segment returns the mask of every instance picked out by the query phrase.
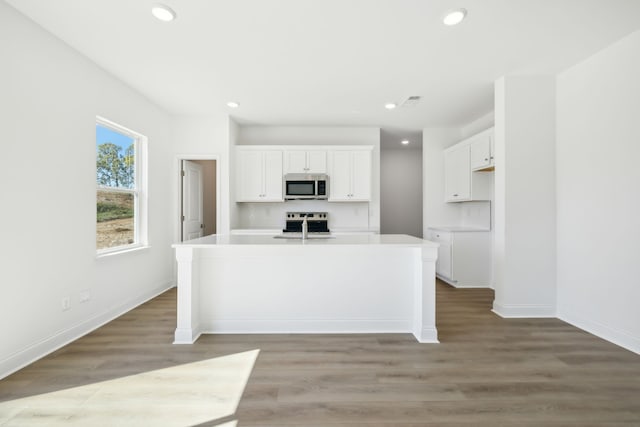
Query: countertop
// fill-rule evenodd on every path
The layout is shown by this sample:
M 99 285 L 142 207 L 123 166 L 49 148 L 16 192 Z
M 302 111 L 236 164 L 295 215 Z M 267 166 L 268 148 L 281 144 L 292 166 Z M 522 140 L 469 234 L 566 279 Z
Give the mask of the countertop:
M 216 246 L 240 246 L 244 245 L 251 246 L 275 246 L 279 247 L 286 246 L 341 246 L 345 245 L 362 246 L 391 246 L 414 247 L 431 247 L 436 248 L 440 245 L 437 243 L 407 235 L 389 234 L 361 234 L 335 235 L 325 239 L 311 238 L 306 240 L 296 239 L 283 239 L 275 238 L 271 235 L 212 235 L 172 245 L 173 248 L 186 247 L 202 248 Z
M 253 229 L 250 228 L 246 229 L 232 229 L 230 234 L 237 235 L 250 235 L 254 234 L 271 235 L 277 235 L 282 233 L 282 228 L 275 228 Z M 370 233 L 378 234 L 380 229 L 363 228 L 331 228 L 331 232 L 335 234 L 344 234 Z
M 452 232 L 487 232 L 491 231 L 490 229 L 478 227 L 460 226 L 434 226 L 427 228 L 432 230 Z

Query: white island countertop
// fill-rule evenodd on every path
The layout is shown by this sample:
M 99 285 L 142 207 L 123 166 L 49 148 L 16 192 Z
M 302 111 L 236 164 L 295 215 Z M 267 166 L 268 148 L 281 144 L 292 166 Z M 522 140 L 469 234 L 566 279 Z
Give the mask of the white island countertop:
M 313 236 L 305 240 L 288 238 L 276 238 L 272 235 L 257 235 L 211 235 L 179 243 L 173 245 L 174 248 L 187 247 L 200 248 L 220 246 L 237 246 L 248 245 L 271 246 L 342 246 L 346 245 L 361 246 L 391 246 L 414 247 L 430 247 L 437 248 L 440 244 L 408 235 L 388 234 L 373 234 L 333 235 L 328 238 L 327 237 L 321 238 Z
M 175 344 L 191 344 L 203 333 L 412 333 L 419 342 L 438 342 L 435 321 L 435 264 L 438 254 L 439 243 L 407 235 L 393 234 L 339 234 L 305 239 L 289 239 L 261 234 L 225 235 L 209 235 L 173 245 L 176 253 L 178 298 L 177 323 L 174 339 Z

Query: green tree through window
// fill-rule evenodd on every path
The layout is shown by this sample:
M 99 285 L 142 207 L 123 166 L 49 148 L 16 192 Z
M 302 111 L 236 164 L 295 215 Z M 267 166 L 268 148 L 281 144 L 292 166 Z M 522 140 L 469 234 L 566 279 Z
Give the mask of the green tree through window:
M 110 142 L 106 142 L 98 145 L 97 162 L 97 182 L 99 185 L 113 187 L 133 188 L 135 184 L 135 149 L 133 143 L 126 148 L 124 154 L 121 153 L 122 147 Z

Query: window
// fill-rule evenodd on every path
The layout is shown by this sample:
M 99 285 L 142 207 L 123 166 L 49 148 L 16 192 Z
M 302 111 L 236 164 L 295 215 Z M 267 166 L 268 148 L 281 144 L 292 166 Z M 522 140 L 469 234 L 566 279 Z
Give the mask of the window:
M 97 185 L 96 196 L 96 246 L 98 254 L 105 254 L 140 247 L 147 245 L 146 218 L 146 137 L 102 118 L 98 117 L 96 121 L 96 181 Z

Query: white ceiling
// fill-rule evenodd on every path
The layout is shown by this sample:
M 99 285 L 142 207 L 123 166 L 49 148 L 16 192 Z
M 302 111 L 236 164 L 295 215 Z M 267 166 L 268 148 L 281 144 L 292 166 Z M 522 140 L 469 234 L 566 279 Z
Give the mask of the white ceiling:
M 162 0 L 179 14 L 171 24 L 158 21 L 150 15 L 151 0 L 4 0 L 37 23 L 170 112 L 177 114 L 206 114 L 226 108 L 226 101 L 239 101 L 241 108 L 229 111 L 240 123 L 271 125 L 362 125 L 382 127 L 392 132 L 413 131 L 432 126 L 461 126 L 493 110 L 493 81 L 500 76 L 513 73 L 557 73 L 640 28 L 640 0 L 344 0 Z M 468 8 L 468 18 L 458 27 L 445 27 L 440 21 L 445 11 L 454 7 Z M 399 102 L 411 95 L 423 96 L 420 106 L 412 109 L 384 110 L 385 102 Z

